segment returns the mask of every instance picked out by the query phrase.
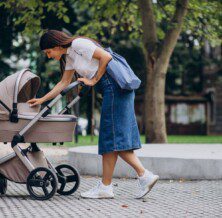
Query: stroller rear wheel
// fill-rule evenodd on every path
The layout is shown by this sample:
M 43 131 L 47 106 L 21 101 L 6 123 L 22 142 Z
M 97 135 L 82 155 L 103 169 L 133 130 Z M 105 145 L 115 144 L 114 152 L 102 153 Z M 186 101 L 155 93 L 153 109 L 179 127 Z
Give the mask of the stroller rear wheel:
M 27 189 L 31 197 L 37 200 L 47 200 L 54 196 L 57 190 L 57 186 L 58 184 L 56 175 L 50 169 L 43 167 L 39 167 L 31 171 L 27 179 Z
M 70 195 L 75 192 L 78 188 L 80 183 L 80 176 L 78 172 L 75 168 L 71 166 L 66 164 L 61 164 L 63 165 L 59 165 L 55 168 L 57 172 L 58 182 L 61 184 L 57 192 L 61 195 Z
M 3 195 L 6 193 L 7 189 L 7 179 L 1 175 L 0 176 L 0 194 Z

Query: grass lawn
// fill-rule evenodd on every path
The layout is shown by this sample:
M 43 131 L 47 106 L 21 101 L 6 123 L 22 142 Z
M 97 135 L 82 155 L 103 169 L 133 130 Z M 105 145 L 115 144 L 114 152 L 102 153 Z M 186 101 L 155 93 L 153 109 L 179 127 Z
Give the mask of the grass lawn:
M 222 143 L 222 136 L 170 136 L 172 135 L 168 136 L 168 143 Z M 72 142 L 68 142 L 64 143 L 64 146 L 70 147 L 77 146 L 93 145 L 97 145 L 98 143 L 98 137 L 96 136 L 93 137 L 93 141 L 91 141 L 91 136 L 78 136 L 78 143 Z M 145 143 L 145 137 L 143 134 L 141 137 L 141 142 L 144 143 Z M 48 143 L 44 145 L 53 145 L 50 143 Z M 58 143 L 57 145 L 59 145 Z

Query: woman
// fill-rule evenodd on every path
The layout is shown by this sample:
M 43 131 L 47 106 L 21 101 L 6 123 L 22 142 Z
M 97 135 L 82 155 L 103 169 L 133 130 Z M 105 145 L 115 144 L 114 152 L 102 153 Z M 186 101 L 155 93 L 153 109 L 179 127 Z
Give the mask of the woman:
M 135 154 L 133 150 L 141 148 L 140 138 L 134 110 L 134 99 L 135 95 L 134 91 L 122 90 L 115 81 L 106 71 L 106 66 L 113 57 L 101 47 L 94 40 L 84 37 L 71 37 L 63 32 L 54 30 L 50 30 L 43 34 L 40 40 L 40 47 L 48 57 L 60 61 L 60 65 L 62 73 L 62 79 L 51 91 L 42 98 L 32 99 L 27 102 L 32 106 L 39 105 L 57 96 L 63 89 L 69 85 L 75 72 L 81 76 L 78 80 L 89 86 L 95 86 L 95 90 L 103 95 L 103 99 L 100 125 L 99 144 L 99 154 L 102 155 L 103 173 L 102 179 L 97 186 L 88 191 L 80 194 L 85 198 L 113 198 L 114 196 L 112 185 L 112 176 L 118 155 L 126 162 L 134 168 L 138 175 L 139 185 L 139 189 L 137 194 L 137 198 L 142 198 L 149 192 L 157 181 L 159 177 L 151 172 L 145 169 Z

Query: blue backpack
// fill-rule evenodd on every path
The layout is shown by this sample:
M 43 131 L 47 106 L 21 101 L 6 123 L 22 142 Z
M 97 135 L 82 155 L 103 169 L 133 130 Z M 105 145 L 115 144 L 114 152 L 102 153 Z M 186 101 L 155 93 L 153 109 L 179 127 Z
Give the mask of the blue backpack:
M 106 68 L 110 76 L 117 82 L 119 86 L 123 89 L 131 90 L 138 89 L 141 83 L 141 81 L 135 74 L 127 62 L 125 58 L 118 54 L 112 51 L 111 47 L 104 49 L 112 55 L 112 59 L 108 64 Z

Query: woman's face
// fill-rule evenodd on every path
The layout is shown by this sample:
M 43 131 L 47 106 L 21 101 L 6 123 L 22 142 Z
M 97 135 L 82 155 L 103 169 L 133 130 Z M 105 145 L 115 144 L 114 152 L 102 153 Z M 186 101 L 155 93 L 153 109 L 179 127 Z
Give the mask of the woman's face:
M 62 54 L 62 50 L 61 47 L 56 47 L 49 49 L 45 49 L 44 52 L 47 56 L 48 58 L 52 58 L 56 60 L 60 60 L 61 57 L 63 53 Z

